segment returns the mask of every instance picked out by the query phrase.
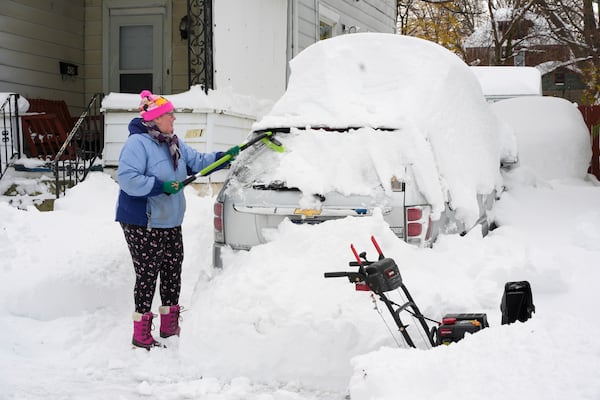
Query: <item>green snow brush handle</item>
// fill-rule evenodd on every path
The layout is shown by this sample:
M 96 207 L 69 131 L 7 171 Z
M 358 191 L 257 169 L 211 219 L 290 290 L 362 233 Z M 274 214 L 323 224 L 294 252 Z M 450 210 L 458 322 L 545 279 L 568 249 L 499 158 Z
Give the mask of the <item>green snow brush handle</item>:
M 276 151 L 280 152 L 284 151 L 283 147 L 280 142 L 273 138 L 274 133 L 269 131 L 270 132 L 265 132 L 258 135 L 252 139 L 240 145 L 239 148 L 240 152 L 250 147 L 261 140 L 270 148 Z M 197 177 L 206 176 L 222 165 L 231 160 L 232 156 L 226 153 L 225 155 L 206 167 L 196 174 L 188 177 L 182 182 L 184 186 L 194 181 Z

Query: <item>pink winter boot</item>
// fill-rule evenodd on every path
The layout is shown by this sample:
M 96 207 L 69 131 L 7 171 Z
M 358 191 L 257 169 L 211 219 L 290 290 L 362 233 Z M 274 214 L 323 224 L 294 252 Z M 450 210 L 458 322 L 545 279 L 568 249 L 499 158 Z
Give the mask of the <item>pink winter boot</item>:
M 163 338 L 167 338 L 171 336 L 178 335 L 180 334 L 179 320 L 181 309 L 180 305 L 174 305 L 170 306 L 159 306 L 159 313 L 161 318 L 160 331 L 160 336 Z
M 163 346 L 159 342 L 154 339 L 151 333 L 152 325 L 152 320 L 154 316 L 151 311 L 144 314 L 133 312 L 134 330 L 132 344 L 135 346 L 147 349 L 148 350 L 153 347 L 159 347 Z

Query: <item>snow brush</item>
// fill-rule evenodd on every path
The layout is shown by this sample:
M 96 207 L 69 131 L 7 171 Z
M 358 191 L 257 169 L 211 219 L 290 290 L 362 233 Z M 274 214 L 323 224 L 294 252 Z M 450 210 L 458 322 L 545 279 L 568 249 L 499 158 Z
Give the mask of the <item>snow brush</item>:
M 278 152 L 282 152 L 285 150 L 281 142 L 274 138 L 275 132 L 268 131 L 259 134 L 250 140 L 239 145 L 239 150 L 240 152 L 252 146 L 260 141 L 264 143 L 269 148 Z M 225 155 L 200 171 L 196 174 L 188 177 L 182 182 L 184 186 L 189 184 L 199 177 L 205 176 L 211 173 L 224 164 L 232 160 L 232 156 L 226 153 Z

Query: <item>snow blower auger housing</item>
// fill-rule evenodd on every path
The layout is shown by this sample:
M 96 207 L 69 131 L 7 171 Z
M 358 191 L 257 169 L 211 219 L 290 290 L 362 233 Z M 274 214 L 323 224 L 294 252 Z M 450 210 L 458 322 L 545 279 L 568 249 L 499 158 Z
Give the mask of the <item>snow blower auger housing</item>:
M 487 319 L 487 315 L 483 313 L 464 313 L 462 314 L 447 314 L 442 318 L 442 322 L 437 331 L 437 335 L 436 346 L 441 344 L 448 345 L 463 339 L 466 333 L 474 333 L 489 326 Z

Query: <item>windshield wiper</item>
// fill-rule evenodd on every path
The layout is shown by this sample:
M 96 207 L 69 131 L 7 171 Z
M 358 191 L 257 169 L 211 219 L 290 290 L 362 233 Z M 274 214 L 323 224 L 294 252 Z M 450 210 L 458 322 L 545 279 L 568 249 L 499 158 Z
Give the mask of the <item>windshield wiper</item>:
M 285 183 L 286 182 L 276 180 L 271 182 L 267 184 L 263 183 L 255 183 L 251 186 L 255 189 L 260 190 L 265 190 L 286 191 L 299 191 L 299 189 L 294 187 L 287 187 Z

